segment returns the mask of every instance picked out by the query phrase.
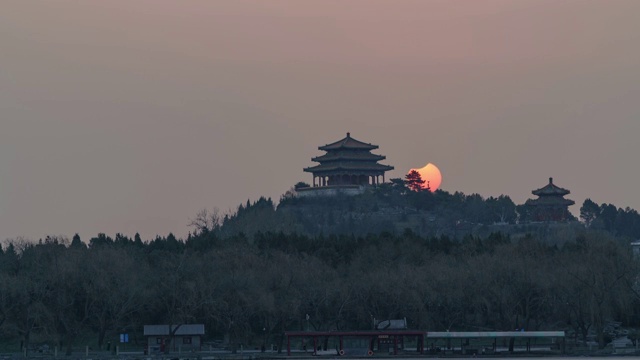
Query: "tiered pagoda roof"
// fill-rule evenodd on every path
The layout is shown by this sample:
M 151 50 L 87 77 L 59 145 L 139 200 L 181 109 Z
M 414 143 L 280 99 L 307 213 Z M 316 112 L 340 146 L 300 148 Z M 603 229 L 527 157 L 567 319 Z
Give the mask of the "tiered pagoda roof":
M 385 156 L 373 154 L 368 152 L 348 153 L 335 153 L 328 153 L 324 155 L 312 158 L 312 161 L 319 162 L 327 162 L 343 160 L 350 161 L 372 161 L 376 162 L 387 158 Z
M 539 189 L 531 191 L 533 195 L 542 196 L 564 196 L 570 194 L 569 190 L 556 186 L 553 182 L 553 178 L 549 177 L 549 183 L 545 186 Z
M 319 146 L 318 149 L 327 152 L 323 155 L 312 158 L 312 161 L 320 163 L 315 166 L 304 168 L 305 172 L 313 173 L 315 186 L 315 179 L 319 178 L 321 186 L 344 185 L 355 185 L 378 184 L 377 177 L 382 176 L 384 179 L 384 172 L 395 169 L 391 166 L 380 164 L 377 162 L 387 158 L 381 155 L 372 154 L 371 150 L 378 149 L 378 146 L 363 142 L 355 139 L 351 137 L 350 133 L 347 133 L 345 138 L 323 146 Z
M 570 194 L 569 190 L 559 187 L 553 183 L 553 178 L 550 177 L 547 185 L 539 189 L 533 190 L 531 194 L 538 196 L 538 199 L 531 199 L 527 200 L 526 205 L 558 205 L 569 206 L 575 204 L 574 200 L 566 199 L 565 200 L 564 196 Z
M 369 143 L 365 143 L 357 140 L 351 137 L 349 132 L 346 137 L 333 143 L 318 147 L 319 150 L 327 151 L 347 149 L 354 150 L 358 149 L 363 150 L 372 150 L 380 148 L 377 145 L 373 145 Z
M 549 183 L 545 186 L 539 189 L 533 190 L 532 194 L 539 197 L 536 199 L 528 199 L 525 203 L 525 205 L 530 206 L 533 210 L 532 216 L 533 220 L 542 221 L 564 221 L 569 219 L 572 217 L 568 210 L 568 207 L 575 204 L 574 200 L 566 199 L 563 196 L 570 194 L 569 190 L 556 186 L 553 182 L 553 178 L 549 178 Z
M 575 204 L 575 201 L 568 199 L 560 198 L 540 197 L 542 198 L 534 199 L 529 199 L 526 201 L 526 205 L 532 205 L 551 206 L 560 205 L 567 206 L 567 207 Z
M 370 170 L 371 171 L 377 171 L 382 172 L 392 170 L 393 168 L 392 166 L 382 165 L 382 164 L 363 162 L 331 162 L 333 163 L 321 164 L 313 167 L 305 168 L 304 171 L 308 172 L 317 173 L 329 171 L 349 171 L 353 170 L 364 171 Z

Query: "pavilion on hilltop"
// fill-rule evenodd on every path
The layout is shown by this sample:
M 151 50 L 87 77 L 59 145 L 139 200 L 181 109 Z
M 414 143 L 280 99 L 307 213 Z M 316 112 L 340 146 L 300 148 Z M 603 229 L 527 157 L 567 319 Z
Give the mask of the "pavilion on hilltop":
M 538 196 L 538 199 L 528 199 L 524 204 L 530 208 L 531 221 L 565 221 L 572 218 L 572 217 L 568 209 L 568 207 L 576 203 L 572 200 L 563 198 L 564 196 L 570 194 L 569 190 L 556 186 L 553 182 L 553 178 L 549 178 L 549 183 L 545 186 L 539 189 L 532 191 L 532 194 Z
M 350 133 L 346 133 L 346 137 L 333 143 L 318 147 L 318 149 L 327 152 L 323 155 L 311 159 L 320 165 L 304 168 L 304 172 L 309 172 L 313 174 L 313 188 L 350 187 L 360 187 L 368 185 L 376 185 L 385 181 L 385 172 L 395 169 L 391 166 L 380 164 L 377 162 L 387 158 L 384 156 L 371 153 L 371 151 L 378 148 L 378 146 L 359 141 L 351 137 Z

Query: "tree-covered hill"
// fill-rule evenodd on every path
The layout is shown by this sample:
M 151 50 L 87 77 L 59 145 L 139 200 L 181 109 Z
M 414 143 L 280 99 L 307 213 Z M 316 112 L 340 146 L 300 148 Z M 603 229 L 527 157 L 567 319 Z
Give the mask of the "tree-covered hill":
M 257 232 L 282 232 L 286 234 L 303 234 L 309 236 L 350 234 L 360 236 L 372 233 L 388 232 L 399 235 L 407 229 L 423 236 L 437 236 L 444 235 L 454 238 L 460 238 L 466 235 L 487 236 L 494 232 L 506 233 L 516 237 L 533 234 L 556 241 L 585 227 L 609 232 L 614 236 L 636 239 L 640 239 L 640 215 L 634 210 L 617 208 L 611 204 L 597 204 L 587 198 L 580 210 L 580 219 L 571 217 L 566 222 L 535 222 L 530 219 L 528 207 L 523 204 L 517 205 L 506 195 L 486 198 L 478 194 L 467 195 L 460 192 L 451 193 L 439 190 L 433 193 L 426 191 L 411 191 L 399 181 L 366 190 L 365 194 L 353 196 L 313 197 L 297 197 L 294 189 L 284 194 L 277 205 L 270 199 L 261 198 L 257 201 L 240 205 L 234 213 L 214 216 L 199 214 L 200 223 L 212 223 L 211 228 L 215 228 L 223 237 L 243 234 L 251 239 Z
M 628 327 L 640 326 L 640 304 L 637 291 L 638 261 L 633 259 L 628 245 L 603 232 L 585 230 L 560 245 L 543 242 L 533 236 L 517 240 L 497 232 L 485 237 L 466 236 L 457 240 L 446 236 L 425 237 L 407 230 L 398 236 L 387 232 L 363 236 L 347 235 L 310 236 L 270 232 L 258 233 L 251 239 L 245 236 L 220 237 L 215 231 L 197 233 L 183 241 L 172 236 L 162 237 L 146 242 L 119 235 L 114 238 L 104 235 L 90 239 L 87 245 L 77 237 L 70 242 L 63 238 L 48 238 L 39 243 L 9 242 L 0 250 L 0 331 L 3 339 L 28 346 L 29 342 L 48 343 L 69 349 L 90 334 L 101 349 L 107 341 L 115 342 L 118 333 L 139 334 L 144 324 L 205 323 L 208 339 L 224 339 L 232 349 L 239 344 L 258 346 L 265 339 L 282 347 L 283 331 L 305 329 L 307 313 L 312 330 L 351 330 L 371 328 L 371 319 L 406 318 L 411 328 L 434 331 L 492 329 L 567 330 L 579 340 L 586 340 L 591 333 L 604 345 L 609 337 L 605 327 L 609 321 L 617 321 Z
M 614 322 L 626 327 L 640 327 L 639 261 L 633 258 L 628 240 L 638 238 L 639 216 L 635 210 L 584 201 L 579 219 L 566 223 L 530 223 L 524 210 L 505 196 L 484 198 L 478 194 L 413 192 L 395 183 L 353 197 L 299 198 L 286 193 L 277 206 L 269 198 L 245 203 L 232 214 L 203 211 L 191 219 L 192 231 L 185 240 L 170 235 L 149 240 L 100 234 L 90 239 L 51 237 L 35 242 L 7 239 L 0 249 L 0 338 L 27 348 L 31 341 L 70 348 L 89 335 L 101 349 L 119 333 L 139 334 L 144 324 L 205 323 L 207 338 L 224 340 L 230 348 L 267 342 L 282 345 L 284 330 L 303 330 L 307 323 L 315 330 L 344 330 L 371 329 L 371 319 L 406 318 L 411 328 L 434 331 L 492 329 L 567 330 L 575 341 L 585 341 L 592 335 L 603 347 L 612 335 L 606 324 Z
M 441 235 L 456 236 L 467 232 L 471 233 L 473 229 L 484 226 L 516 224 L 518 217 L 515 205 L 508 196 L 491 197 L 486 199 L 477 194 L 467 195 L 457 192 L 453 194 L 442 191 L 430 192 L 426 191 L 416 192 L 386 184 L 377 188 L 370 189 L 362 195 L 352 196 L 317 197 L 296 197 L 292 191 L 282 197 L 277 207 L 270 199 L 262 198 L 255 202 L 239 206 L 237 212 L 220 219 L 220 231 L 227 236 L 242 233 L 251 235 L 259 231 L 266 231 L 303 234 L 310 236 L 336 234 L 347 234 L 362 235 L 387 231 L 393 233 L 400 233 L 407 229 L 422 235 L 435 236 Z

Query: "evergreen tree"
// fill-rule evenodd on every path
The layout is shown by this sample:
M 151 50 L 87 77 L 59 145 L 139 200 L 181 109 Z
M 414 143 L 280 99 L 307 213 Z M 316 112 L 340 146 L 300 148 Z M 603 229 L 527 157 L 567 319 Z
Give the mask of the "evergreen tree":
M 583 203 L 580 209 L 580 218 L 585 224 L 588 228 L 593 222 L 593 221 L 597 219 L 600 213 L 600 207 L 594 202 L 591 199 L 587 198 Z
M 70 248 L 81 249 L 86 249 L 87 247 L 81 240 L 80 236 L 76 233 L 73 237 L 70 246 Z
M 404 181 L 406 185 L 410 190 L 418 192 L 423 190 L 423 187 L 425 183 L 425 180 L 423 180 L 420 174 L 420 173 L 415 170 L 411 170 L 405 177 Z

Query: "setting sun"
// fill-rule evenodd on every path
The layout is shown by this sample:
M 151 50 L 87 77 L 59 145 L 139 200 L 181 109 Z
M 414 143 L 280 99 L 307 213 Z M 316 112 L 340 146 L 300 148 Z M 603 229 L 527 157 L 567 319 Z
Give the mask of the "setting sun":
M 409 169 L 411 170 L 415 170 L 419 173 L 421 177 L 425 182 L 423 188 L 429 187 L 432 192 L 434 192 L 440 187 L 442 180 L 442 176 L 440 171 L 433 163 L 429 163 L 423 167 L 419 169 Z

